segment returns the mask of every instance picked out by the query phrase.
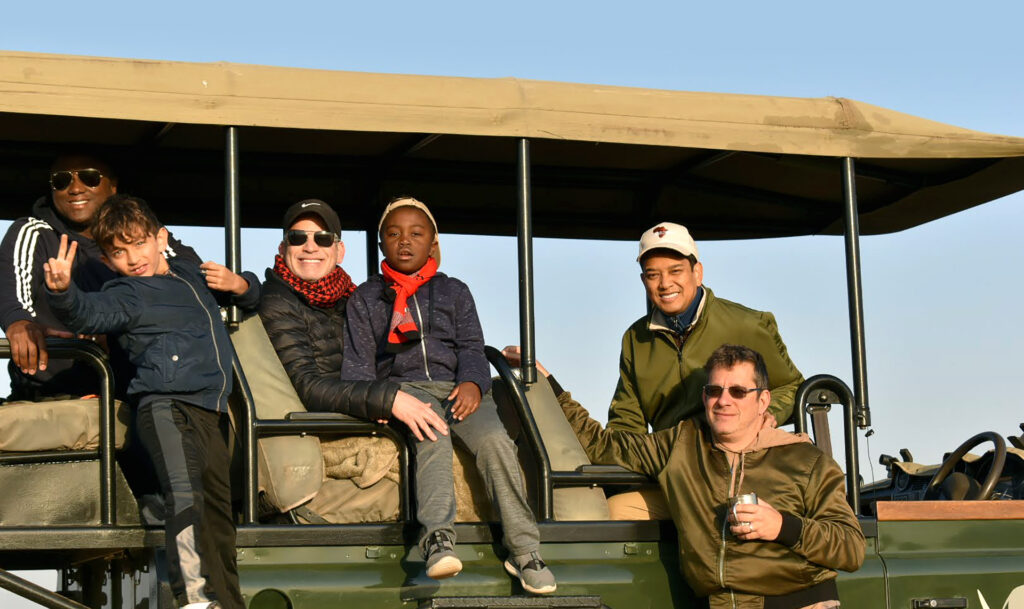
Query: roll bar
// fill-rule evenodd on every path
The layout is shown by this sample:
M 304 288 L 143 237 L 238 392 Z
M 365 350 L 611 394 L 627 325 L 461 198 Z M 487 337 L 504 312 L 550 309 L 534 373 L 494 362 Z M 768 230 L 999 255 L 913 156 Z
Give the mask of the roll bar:
M 856 434 L 857 408 L 852 390 L 840 379 L 832 375 L 822 374 L 806 379 L 797 390 L 794 402 L 794 421 L 797 432 L 806 433 L 808 412 L 820 411 L 823 406 L 838 403 L 843 406 L 844 420 L 845 456 L 848 501 L 856 514 L 860 513 L 859 453 Z

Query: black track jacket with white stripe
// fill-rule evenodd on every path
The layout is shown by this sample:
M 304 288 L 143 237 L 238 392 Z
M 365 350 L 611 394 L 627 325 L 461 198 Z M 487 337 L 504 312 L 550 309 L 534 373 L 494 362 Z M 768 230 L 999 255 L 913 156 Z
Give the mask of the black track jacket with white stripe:
M 50 257 L 56 256 L 62 233 L 78 243 L 72 276 L 77 288 L 87 292 L 99 291 L 103 283 L 118 276 L 101 261 L 101 250 L 94 242 L 71 229 L 52 206 L 51 198 L 47 196 L 37 200 L 33 206 L 31 216 L 19 218 L 10 227 L 0 245 L 0 325 L 6 334 L 9 325 L 19 320 L 30 320 L 47 327 L 67 330 L 50 309 L 46 295 L 43 265 Z M 46 370 L 31 376 L 25 375 L 10 362 L 11 399 L 39 399 L 52 396 L 92 394 L 99 390 L 96 375 L 85 363 L 51 360 Z M 110 342 L 117 386 L 122 388 L 132 375 L 125 359 L 116 352 L 115 340 Z M 197 254 L 171 236 L 169 240 L 167 254 L 202 263 Z

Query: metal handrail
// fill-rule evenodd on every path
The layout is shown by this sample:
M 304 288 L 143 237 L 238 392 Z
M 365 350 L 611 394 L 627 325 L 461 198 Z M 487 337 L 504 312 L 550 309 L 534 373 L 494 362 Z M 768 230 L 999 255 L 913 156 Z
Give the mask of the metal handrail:
M 488 360 L 508 388 L 528 442 L 538 459 L 539 472 L 538 507 L 541 521 L 553 520 L 552 479 L 552 472 L 550 460 L 536 421 L 529 407 L 524 387 L 501 352 L 492 346 L 485 346 L 484 351 Z
M 86 362 L 97 372 L 100 382 L 99 407 L 100 435 L 100 446 L 93 454 L 98 454 L 100 462 L 100 522 L 101 526 L 116 526 L 115 493 L 115 471 L 113 423 L 114 419 L 113 378 L 107 353 L 94 342 L 76 339 L 47 339 L 47 350 L 51 359 L 71 359 Z M 11 358 L 10 340 L 0 338 L 0 358 L 7 359 Z M 82 458 L 83 451 L 69 451 L 59 460 L 77 460 Z
M 60 595 L 23 578 L 17 576 L 0 568 L 0 587 L 9 591 L 19 596 L 49 609 L 88 609 L 87 606 Z
M 847 488 L 847 498 L 856 515 L 860 513 L 859 458 L 855 421 L 857 417 L 857 407 L 852 389 L 840 379 L 832 375 L 822 374 L 807 378 L 797 390 L 794 402 L 794 421 L 797 432 L 806 433 L 807 427 L 807 415 L 809 407 L 833 402 L 830 394 L 834 394 L 843 408 Z

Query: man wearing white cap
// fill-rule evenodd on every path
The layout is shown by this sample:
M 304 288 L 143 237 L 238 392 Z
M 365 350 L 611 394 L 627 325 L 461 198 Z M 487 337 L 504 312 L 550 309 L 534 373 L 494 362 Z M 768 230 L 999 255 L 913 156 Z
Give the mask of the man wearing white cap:
M 717 297 L 703 285 L 703 270 L 696 245 L 685 226 L 663 221 L 648 230 L 641 237 L 638 259 L 641 269 L 641 277 L 654 310 L 630 326 L 623 336 L 620 358 L 620 378 L 609 409 L 608 428 L 643 433 L 669 428 L 703 411 L 701 392 L 707 381 L 703 366 L 712 352 L 724 344 L 744 345 L 762 354 L 772 383 L 769 410 L 777 424 L 786 421 L 792 412 L 795 392 L 804 378 L 791 360 L 779 334 L 774 316 Z M 632 519 L 645 517 L 643 504 L 635 505 L 635 492 L 612 497 L 613 517 Z M 642 492 L 651 510 L 650 517 L 668 517 L 659 491 L 653 487 L 650 493 Z
M 696 245 L 685 226 L 663 221 L 642 234 L 638 259 L 641 269 L 641 278 L 653 307 L 652 311 L 632 324 L 623 335 L 619 369 L 620 377 L 610 405 L 607 428 L 637 433 L 667 429 L 703 411 L 702 390 L 708 379 L 703 367 L 711 353 L 724 344 L 743 345 L 762 354 L 771 380 L 769 411 L 776 425 L 787 420 L 792 412 L 795 393 L 804 378 L 791 360 L 779 334 L 774 316 L 715 296 L 703 283 L 703 269 Z M 622 493 L 609 498 L 612 519 L 622 520 L 671 519 L 662 493 L 654 484 L 637 492 Z M 554 391 L 560 400 L 571 398 L 549 374 Z M 518 348 L 510 347 L 505 352 L 512 360 L 518 356 Z

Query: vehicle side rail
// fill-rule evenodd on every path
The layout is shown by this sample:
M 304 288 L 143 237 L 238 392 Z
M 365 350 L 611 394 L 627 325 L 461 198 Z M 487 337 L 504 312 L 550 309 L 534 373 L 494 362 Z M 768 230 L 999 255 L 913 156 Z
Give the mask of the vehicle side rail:
M 50 457 L 45 461 L 75 461 L 98 456 L 100 463 L 100 503 L 101 511 L 100 520 L 101 526 L 116 526 L 115 493 L 115 469 L 113 424 L 114 418 L 113 377 L 107 354 L 95 342 L 73 339 L 47 339 L 47 349 L 51 359 L 70 359 L 83 361 L 90 365 L 98 375 L 100 383 L 99 411 L 100 431 L 100 444 L 98 450 L 90 451 L 52 451 L 29 453 L 22 455 L 5 455 L 2 462 L 11 463 L 38 463 L 43 455 Z M 12 356 L 8 339 L 0 339 L 0 358 L 8 359 Z
M 237 547 L 270 547 L 407 545 L 418 537 L 419 525 L 415 520 L 392 523 L 297 525 L 290 524 L 258 524 L 239 527 L 237 537 Z M 676 531 L 671 521 L 621 521 L 599 520 L 595 521 L 552 521 L 538 523 L 538 530 L 545 543 L 641 542 L 656 542 L 676 539 Z M 465 523 L 454 524 L 459 543 L 486 544 L 500 543 L 503 534 L 498 522 Z
M 797 433 L 807 433 L 807 413 L 821 412 L 824 407 L 837 403 L 842 404 L 844 417 L 845 457 L 847 485 L 847 498 L 855 514 L 860 514 L 859 458 L 855 424 L 856 413 L 853 392 L 842 380 L 832 375 L 821 374 L 806 379 L 797 390 L 794 402 L 795 406 L 794 419 Z
M 528 402 L 523 384 L 501 352 L 494 347 L 486 346 L 485 351 L 488 360 L 508 388 L 515 410 L 520 419 L 527 441 L 536 454 L 539 471 L 538 510 L 541 521 L 551 521 L 553 517 L 553 497 L 552 493 L 554 486 L 591 486 L 603 484 L 641 484 L 651 481 L 647 477 L 613 465 L 587 465 L 579 467 L 576 471 L 553 471 L 544 442 Z
M 255 413 L 255 403 L 236 355 L 233 355 L 233 367 L 240 394 L 244 403 L 244 452 L 245 456 L 244 489 L 244 525 L 256 525 L 258 520 L 258 440 L 262 437 L 332 433 L 348 435 L 382 435 L 395 441 L 399 453 L 400 478 L 399 493 L 400 518 L 407 518 L 411 514 L 409 484 L 409 451 L 405 437 L 397 430 L 390 426 L 351 417 L 342 413 L 328 412 L 292 412 L 284 419 L 259 419 Z

